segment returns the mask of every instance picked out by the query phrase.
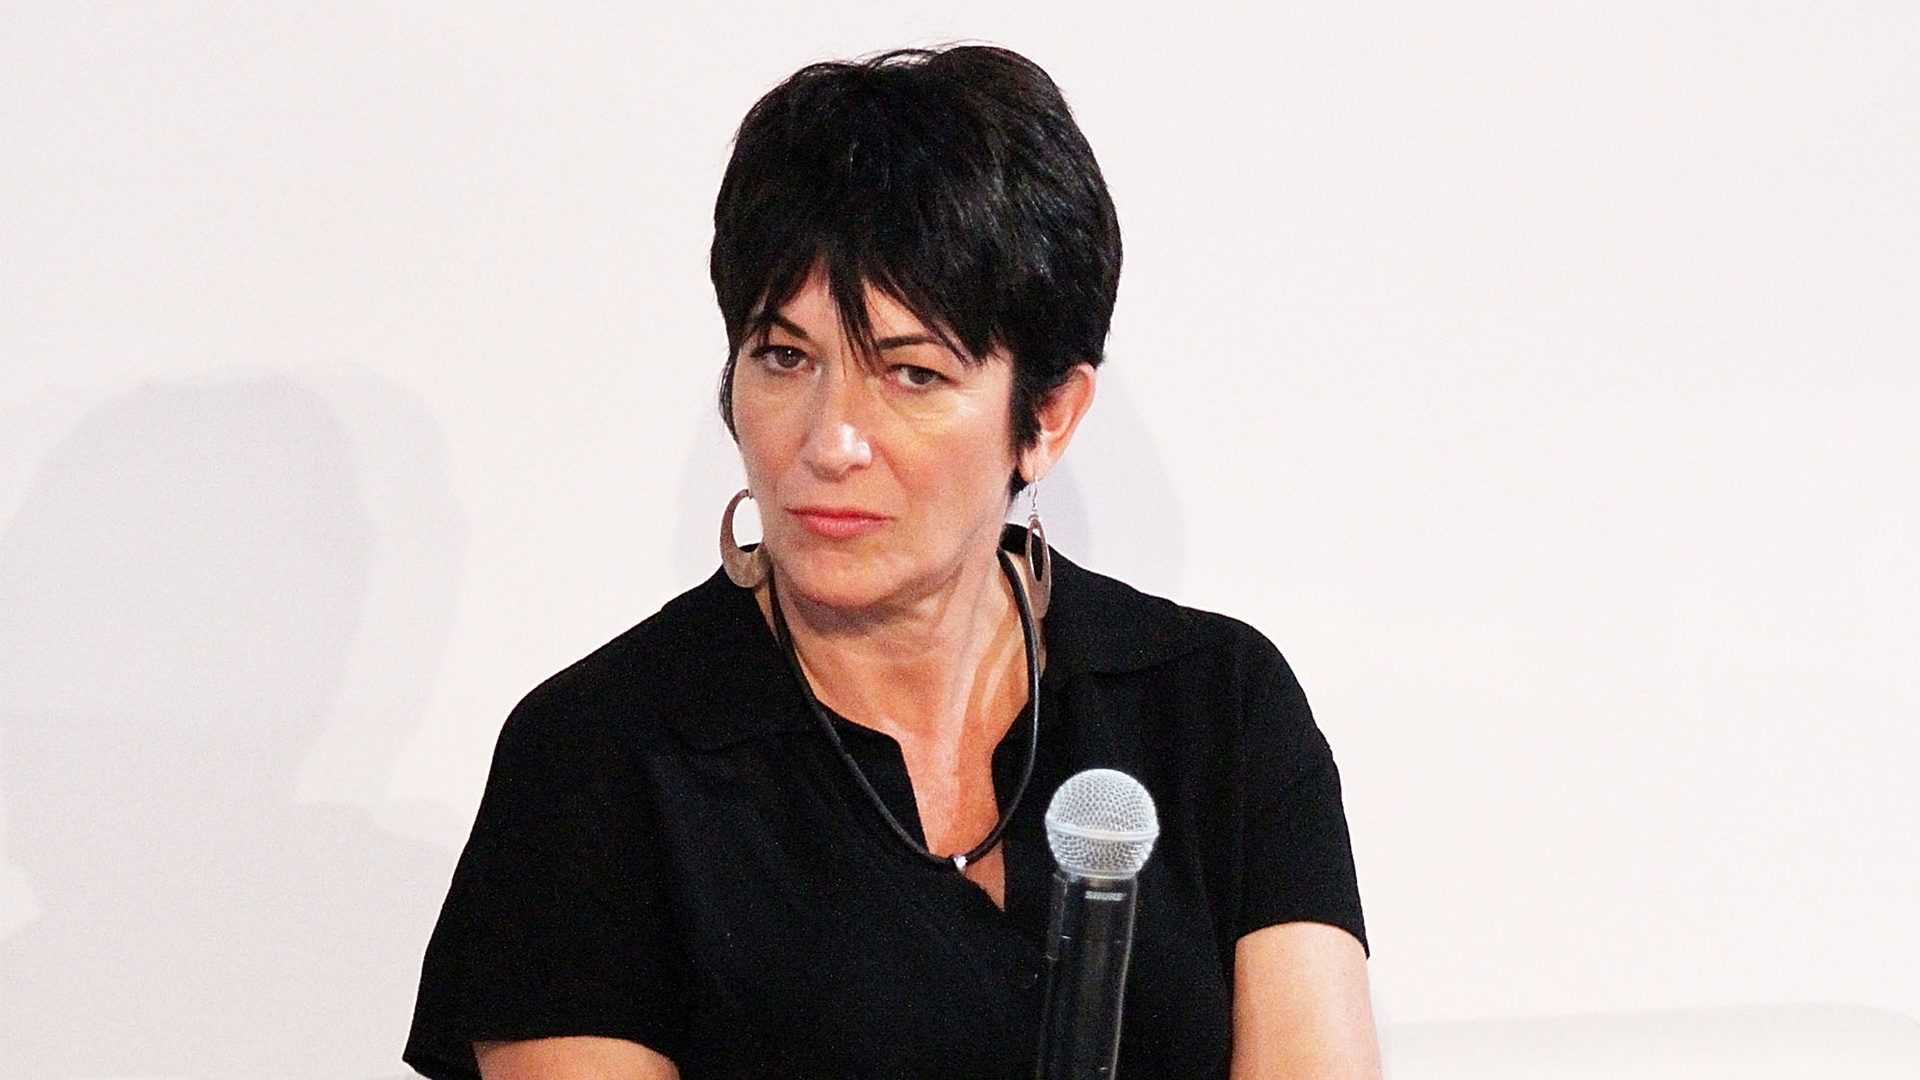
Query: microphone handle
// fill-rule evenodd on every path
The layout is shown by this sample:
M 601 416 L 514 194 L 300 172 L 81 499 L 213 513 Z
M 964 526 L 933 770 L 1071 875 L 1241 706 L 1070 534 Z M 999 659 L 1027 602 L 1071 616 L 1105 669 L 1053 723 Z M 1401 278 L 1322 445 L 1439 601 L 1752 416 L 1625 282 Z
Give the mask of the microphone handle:
M 1079 877 L 1055 868 L 1048 942 L 1048 971 L 1040 1049 L 1035 1075 L 1038 1080 L 1111 1080 L 1116 1074 L 1124 995 L 1137 897 L 1137 878 L 1109 879 Z

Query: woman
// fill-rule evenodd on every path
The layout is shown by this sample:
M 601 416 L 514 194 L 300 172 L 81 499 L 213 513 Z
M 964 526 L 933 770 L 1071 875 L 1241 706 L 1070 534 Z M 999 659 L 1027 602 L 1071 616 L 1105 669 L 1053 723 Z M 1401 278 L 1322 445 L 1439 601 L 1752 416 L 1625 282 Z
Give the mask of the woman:
M 1131 1078 L 1376 1075 L 1360 912 L 1334 765 L 1284 660 L 1246 625 L 1161 601 L 1047 555 L 1041 531 L 1002 530 L 1011 496 L 1053 469 L 1091 403 L 1121 264 L 1117 220 L 1095 161 L 1054 84 L 1033 64 L 1003 49 L 964 47 L 805 68 L 762 99 L 743 122 L 717 204 L 711 270 L 731 346 L 720 398 L 750 483 L 722 517 L 723 572 L 528 695 L 504 726 L 483 805 L 427 955 L 408 1061 L 432 1077 L 540 1078 L 1030 1076 L 1040 1010 L 1050 866 L 1041 820 L 1046 793 L 1079 769 L 1108 765 L 1140 777 L 1158 803 L 1163 833 L 1141 882 L 1120 1069 Z M 751 491 L 764 533 L 752 552 L 732 543 L 732 510 Z

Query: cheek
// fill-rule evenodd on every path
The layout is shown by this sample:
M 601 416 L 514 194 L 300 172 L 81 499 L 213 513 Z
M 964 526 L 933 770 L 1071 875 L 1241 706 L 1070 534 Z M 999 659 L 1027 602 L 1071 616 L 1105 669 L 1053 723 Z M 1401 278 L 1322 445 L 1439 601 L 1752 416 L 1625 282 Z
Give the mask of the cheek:
M 751 486 L 758 492 L 763 484 L 777 477 L 793 454 L 792 424 L 784 422 L 784 415 L 765 395 L 736 383 L 733 400 L 733 418 L 736 443 Z
M 915 447 L 913 470 L 920 488 L 959 517 L 971 518 L 1002 515 L 1008 478 L 1015 467 L 1004 410 L 993 411 L 990 406 L 976 410 L 967 423 L 953 425 L 938 438 L 921 440 Z

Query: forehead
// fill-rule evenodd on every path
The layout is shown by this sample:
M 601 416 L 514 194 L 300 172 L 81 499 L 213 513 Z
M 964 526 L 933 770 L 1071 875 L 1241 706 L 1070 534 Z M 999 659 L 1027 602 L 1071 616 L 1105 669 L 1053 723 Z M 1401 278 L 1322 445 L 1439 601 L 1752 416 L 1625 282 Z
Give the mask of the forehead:
M 816 272 L 805 280 L 794 294 L 781 304 L 775 313 L 761 312 L 761 321 L 772 325 L 782 320 L 798 326 L 814 337 L 814 330 L 836 327 L 842 322 L 840 307 L 836 303 L 824 273 Z M 869 282 L 862 282 L 861 290 L 867 323 L 877 338 L 909 333 L 932 334 L 936 330 L 899 300 Z
M 774 312 L 761 308 L 750 323 L 747 339 L 743 346 L 776 332 L 797 337 L 812 345 L 844 343 L 871 360 L 890 349 L 918 345 L 934 345 L 944 348 L 968 368 L 1005 357 L 996 349 L 978 357 L 962 346 L 948 327 L 938 321 L 921 318 L 901 300 L 869 281 L 860 282 L 861 306 L 852 312 L 836 300 L 826 273 L 816 270 Z

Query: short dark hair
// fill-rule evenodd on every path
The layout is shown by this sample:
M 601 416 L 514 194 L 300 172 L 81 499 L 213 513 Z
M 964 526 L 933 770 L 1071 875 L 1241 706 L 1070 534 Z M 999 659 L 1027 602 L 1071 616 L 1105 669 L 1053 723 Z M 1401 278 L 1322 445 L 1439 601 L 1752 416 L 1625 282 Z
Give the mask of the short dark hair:
M 1016 450 L 1037 437 L 1039 405 L 1077 363 L 1100 364 L 1117 291 L 1122 252 L 1117 217 L 1102 174 L 1058 87 L 1041 68 L 1013 51 L 986 45 L 890 51 L 861 61 L 816 63 L 801 69 L 759 100 L 742 121 L 716 203 L 710 271 L 728 337 L 729 353 L 719 395 L 723 417 L 731 431 L 734 358 L 819 267 L 823 271 L 844 329 L 861 348 L 873 347 L 863 288 L 871 284 L 953 339 L 970 360 L 1003 348 L 1014 361 L 1011 425 Z

